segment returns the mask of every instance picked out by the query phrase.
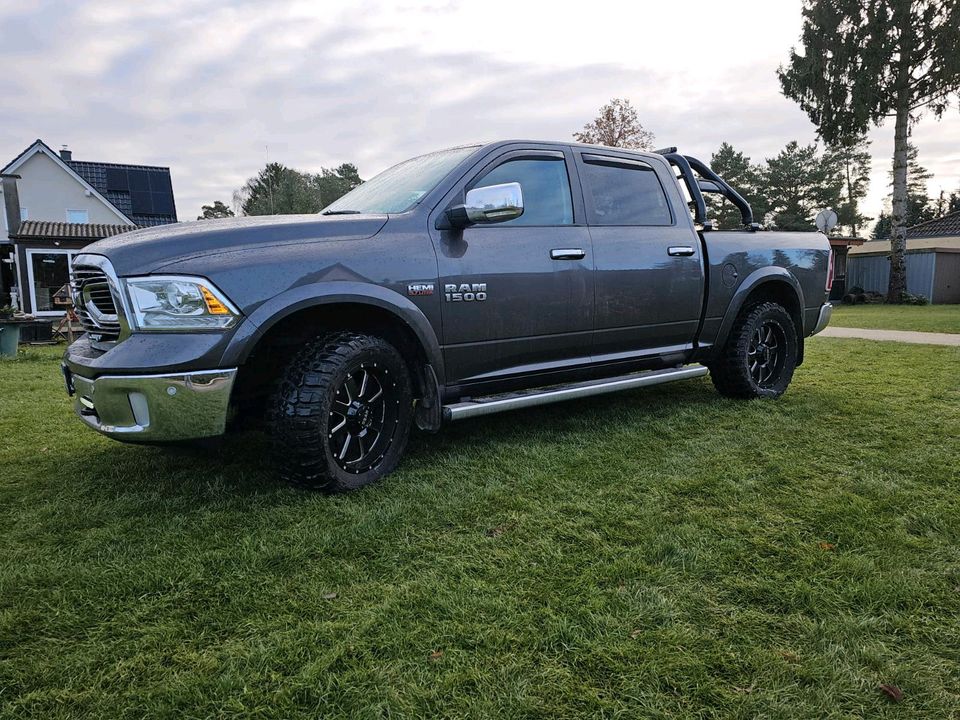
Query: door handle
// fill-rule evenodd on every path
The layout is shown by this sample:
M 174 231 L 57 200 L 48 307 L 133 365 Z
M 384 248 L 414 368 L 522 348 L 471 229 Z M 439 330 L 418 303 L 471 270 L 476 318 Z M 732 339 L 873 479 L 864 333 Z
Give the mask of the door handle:
M 670 246 L 668 249 L 668 255 L 673 256 L 678 256 L 682 257 L 687 256 L 692 256 L 695 252 L 693 246 Z
M 558 248 L 550 250 L 550 257 L 554 260 L 573 260 L 585 258 L 585 251 L 581 248 Z

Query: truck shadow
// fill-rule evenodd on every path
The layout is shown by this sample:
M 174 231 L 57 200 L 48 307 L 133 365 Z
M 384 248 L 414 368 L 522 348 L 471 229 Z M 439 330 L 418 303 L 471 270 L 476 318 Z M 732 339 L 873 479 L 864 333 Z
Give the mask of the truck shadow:
M 63 476 L 82 479 L 88 491 L 111 494 L 143 493 L 159 500 L 190 500 L 184 510 L 199 509 L 226 499 L 257 498 L 257 504 L 294 501 L 318 495 L 289 487 L 278 474 L 268 436 L 261 432 L 249 432 L 204 445 L 172 446 L 132 446 L 101 440 L 81 456 L 64 457 Z M 732 402 L 720 399 L 707 381 L 693 381 L 532 408 L 450 424 L 436 434 L 413 431 L 404 459 L 395 474 L 414 478 L 441 465 L 445 472 L 457 472 L 457 453 L 494 454 L 503 446 L 534 442 L 559 449 L 582 442 L 582 435 L 605 425 L 620 433 L 650 423 L 678 424 L 698 432 L 695 419 L 707 408 Z M 366 497 L 372 489 L 396 485 L 389 479 L 344 498 Z

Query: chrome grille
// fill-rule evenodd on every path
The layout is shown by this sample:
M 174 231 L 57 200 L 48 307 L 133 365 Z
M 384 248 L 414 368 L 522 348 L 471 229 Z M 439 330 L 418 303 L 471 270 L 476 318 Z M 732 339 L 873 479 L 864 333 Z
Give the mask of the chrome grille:
M 107 276 L 100 268 L 74 263 L 71 283 L 75 310 L 84 330 L 91 334 L 91 338 L 99 342 L 115 341 L 120 337 L 121 328 L 115 302 Z

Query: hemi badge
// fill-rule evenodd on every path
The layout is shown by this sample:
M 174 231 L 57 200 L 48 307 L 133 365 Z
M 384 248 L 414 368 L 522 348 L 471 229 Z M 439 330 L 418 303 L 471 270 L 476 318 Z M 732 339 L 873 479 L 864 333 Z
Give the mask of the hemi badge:
M 426 296 L 433 295 L 435 287 L 433 283 L 414 283 L 408 285 L 408 295 L 413 296 Z

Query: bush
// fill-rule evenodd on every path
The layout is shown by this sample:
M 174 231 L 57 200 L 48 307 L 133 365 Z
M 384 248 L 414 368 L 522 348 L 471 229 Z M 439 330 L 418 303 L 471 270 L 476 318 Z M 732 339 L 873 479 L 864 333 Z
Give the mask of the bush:
M 916 305 L 920 305 L 920 306 L 929 304 L 929 301 L 927 297 L 923 295 L 915 295 L 907 292 L 903 292 L 900 297 L 900 304 Z

